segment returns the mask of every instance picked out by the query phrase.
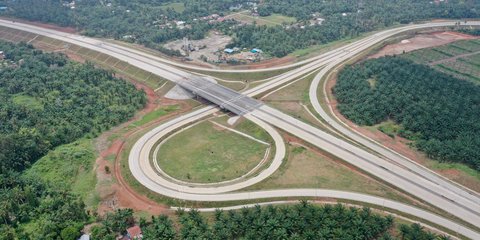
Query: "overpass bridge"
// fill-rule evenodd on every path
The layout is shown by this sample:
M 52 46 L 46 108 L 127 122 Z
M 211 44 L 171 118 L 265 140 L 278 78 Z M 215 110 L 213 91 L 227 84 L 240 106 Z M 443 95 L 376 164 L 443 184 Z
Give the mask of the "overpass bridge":
M 262 102 L 238 92 L 230 89 L 207 79 L 199 76 L 192 75 L 178 80 L 174 82 L 188 91 L 192 92 L 195 95 L 207 100 L 223 109 L 230 111 L 240 116 L 250 112 L 264 105 Z

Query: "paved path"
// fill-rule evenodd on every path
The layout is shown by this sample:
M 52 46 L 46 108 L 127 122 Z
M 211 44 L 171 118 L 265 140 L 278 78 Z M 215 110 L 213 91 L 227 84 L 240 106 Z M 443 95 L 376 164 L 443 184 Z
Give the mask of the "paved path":
M 386 158 L 381 158 L 377 155 L 366 151 L 269 107 L 263 105 L 252 109 L 245 116 L 249 119 L 261 125 L 267 122 L 303 139 L 308 142 L 333 154 L 395 186 L 416 196 L 472 224 L 478 224 L 480 221 L 478 196 L 450 183 L 439 184 L 432 178 L 439 178 L 427 172 L 418 173 L 424 169 L 409 168 L 404 166 L 387 156 L 395 156 L 389 151 L 379 154 Z M 376 201 L 373 196 L 319 189 L 293 189 L 247 192 L 230 192 L 241 188 L 235 187 L 225 187 L 221 190 L 214 188 L 199 191 L 179 186 L 174 186 L 164 182 L 158 183 L 158 177 L 149 172 L 146 162 L 147 156 L 139 154 L 146 152 L 138 149 L 151 149 L 152 146 L 139 143 L 131 152 L 129 162 L 133 175 L 145 186 L 151 190 L 170 197 L 188 200 L 203 201 L 221 201 L 248 200 L 262 198 L 307 196 L 312 197 L 334 197 L 366 202 Z M 178 82 L 190 77 L 190 74 L 166 64 L 145 53 L 112 44 L 106 44 L 101 41 L 81 36 L 57 32 L 27 25 L 0 20 L 0 25 L 10 27 L 43 35 L 101 52 L 129 63 L 135 66 L 173 81 Z M 430 27 L 447 26 L 453 26 L 455 22 L 438 22 L 419 25 L 411 25 L 378 33 L 364 39 L 313 58 L 309 63 L 294 70 L 281 75 L 244 93 L 249 96 L 253 96 L 275 88 L 303 75 L 323 67 L 325 72 L 347 59 L 396 34 L 406 31 Z M 475 239 L 480 239 L 479 234 L 457 224 L 442 218 L 436 218 L 423 212 L 410 209 L 403 204 L 387 200 L 392 208 L 426 219 Z M 206 107 L 171 121 L 169 126 L 161 131 L 170 131 L 217 111 L 214 107 Z M 145 135 L 145 142 L 153 142 L 156 132 L 150 132 Z M 247 104 L 251 101 L 247 99 L 240 104 Z M 469 22 L 473 25 L 480 25 L 480 22 Z M 373 149 L 377 152 L 382 149 Z

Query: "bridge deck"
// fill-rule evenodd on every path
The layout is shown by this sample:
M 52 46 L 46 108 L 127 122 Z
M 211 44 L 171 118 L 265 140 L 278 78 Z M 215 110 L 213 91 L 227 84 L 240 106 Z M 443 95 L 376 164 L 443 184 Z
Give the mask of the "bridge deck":
M 177 84 L 196 95 L 201 97 L 219 106 L 223 109 L 228 110 L 238 115 L 242 115 L 254 110 L 259 107 L 263 105 L 263 103 L 257 100 L 235 91 L 221 85 L 213 82 L 201 77 L 193 76 L 188 79 L 184 79 L 180 81 L 177 81 Z

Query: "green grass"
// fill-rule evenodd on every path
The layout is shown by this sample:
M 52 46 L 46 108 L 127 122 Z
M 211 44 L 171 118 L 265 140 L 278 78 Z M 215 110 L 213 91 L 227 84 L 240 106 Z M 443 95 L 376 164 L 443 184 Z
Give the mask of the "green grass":
M 22 106 L 28 109 L 37 110 L 43 110 L 44 107 L 42 103 L 35 98 L 33 97 L 21 94 L 16 94 L 12 99 L 15 104 Z
M 458 78 L 470 81 L 476 84 L 480 83 L 480 68 L 478 62 L 480 59 L 480 54 L 471 55 L 467 57 L 457 58 L 452 58 L 464 54 L 471 54 L 480 51 L 480 45 L 478 45 L 477 40 L 462 40 L 442 46 L 418 50 L 402 55 L 402 57 L 412 60 L 420 64 L 425 64 L 429 63 L 436 69 L 442 72 L 453 75 Z M 437 64 L 432 64 L 434 61 L 447 60 Z
M 161 6 L 162 9 L 167 10 L 168 8 L 172 8 L 174 10 L 179 13 L 182 13 L 185 9 L 184 3 L 178 2 L 174 2 Z
M 277 76 L 293 69 L 294 68 L 285 68 L 287 69 L 282 69 L 270 71 L 254 72 L 241 73 L 221 72 L 209 72 L 207 69 L 206 71 L 192 70 L 193 71 L 199 73 L 226 80 L 237 81 L 244 81 L 246 80 L 250 82 L 255 82 L 253 81 L 267 79 L 272 77 Z
M 297 22 L 296 18 L 278 14 L 273 14 L 269 16 L 263 17 L 259 17 L 251 16 L 250 13 L 240 13 L 233 16 L 234 19 L 241 22 L 247 22 L 245 23 L 253 24 L 255 21 L 257 25 L 274 26 L 280 25 L 284 23 L 289 24 L 291 24 Z
M 272 14 L 269 16 L 264 17 L 260 17 L 258 18 L 267 21 L 269 22 L 267 23 L 273 22 L 270 24 L 266 24 L 269 25 L 279 25 L 283 23 L 290 24 L 297 22 L 297 19 L 293 17 L 286 16 L 278 14 Z
M 300 188 L 318 188 L 335 189 L 348 191 L 359 192 L 380 196 L 412 204 L 412 202 L 388 186 L 357 172 L 353 172 L 352 169 L 328 157 L 319 154 L 300 146 L 289 145 L 288 149 L 288 156 L 286 160 L 279 170 L 266 180 L 249 188 L 248 190 L 271 189 Z
M 273 143 L 269 134 L 263 129 L 254 123 L 243 119 L 235 128 L 239 131 L 240 131 L 254 137 L 254 138 L 267 142 Z
M 168 114 L 168 113 L 176 111 L 179 107 L 178 105 L 173 105 L 171 106 L 167 106 L 161 107 L 145 115 L 140 119 L 132 123 L 111 135 L 108 138 L 109 141 L 113 141 L 113 140 L 118 138 L 127 132 L 133 129 L 134 128 L 147 124 L 163 116 Z
M 252 169 L 263 159 L 267 146 L 228 130 L 222 129 L 215 126 L 209 121 L 205 121 L 175 135 L 164 143 L 160 148 L 158 155 L 158 159 L 159 165 L 165 173 L 177 179 L 190 182 L 207 183 L 219 182 L 236 178 L 245 174 Z
M 378 130 L 384 133 L 392 138 L 394 138 L 398 133 L 401 129 L 402 127 L 394 122 L 390 120 L 383 122 L 375 126 Z
M 171 112 L 178 110 L 178 106 L 176 105 L 171 105 L 173 106 L 168 106 L 157 109 L 145 115 L 139 120 L 133 123 L 131 124 L 135 126 L 140 126 L 152 121 Z
M 455 169 L 462 172 L 466 173 L 466 174 L 475 178 L 478 180 L 480 180 L 480 172 L 467 166 L 463 164 L 457 163 L 450 163 L 434 161 L 431 167 L 434 169 L 439 170 L 444 170 Z
M 39 160 L 29 169 L 25 173 L 25 174 L 37 177 L 56 186 L 61 186 L 72 190 L 72 192 L 80 196 L 85 202 L 88 207 L 95 207 L 98 203 L 98 197 L 95 192 L 96 176 L 94 169 L 94 164 L 97 156 L 91 139 L 81 139 L 72 143 L 60 146 L 53 150 Z

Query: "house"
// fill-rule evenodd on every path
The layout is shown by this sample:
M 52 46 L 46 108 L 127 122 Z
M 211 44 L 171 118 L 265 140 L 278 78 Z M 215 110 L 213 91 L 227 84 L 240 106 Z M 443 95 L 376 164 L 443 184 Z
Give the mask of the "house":
M 185 23 L 187 22 L 183 21 L 176 21 L 175 23 L 177 27 L 177 28 L 181 29 L 185 28 Z
M 90 236 L 86 234 L 84 234 L 77 240 L 90 240 Z
M 4 60 L 5 59 L 5 55 L 3 51 L 0 51 L 0 60 Z
M 224 52 L 230 54 L 234 53 L 234 50 L 230 48 L 226 48 L 225 50 L 224 48 Z
M 141 229 L 139 226 L 135 225 L 136 226 L 131 227 L 126 230 L 127 231 L 127 235 L 128 239 L 134 240 L 137 239 L 142 239 L 143 237 Z
M 263 51 L 259 49 L 255 48 L 250 51 L 252 53 L 262 53 Z

